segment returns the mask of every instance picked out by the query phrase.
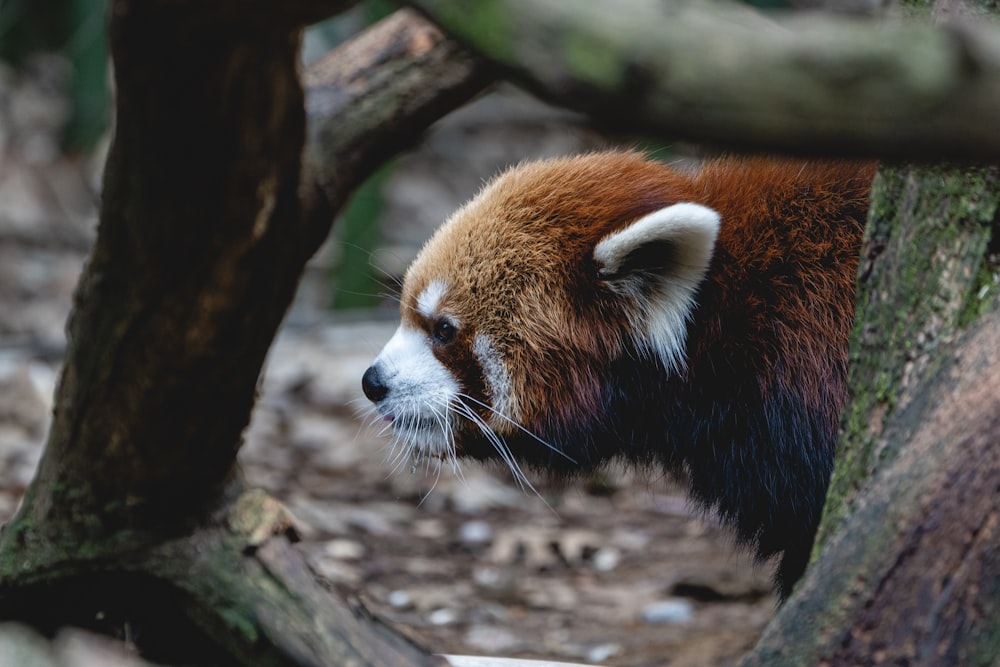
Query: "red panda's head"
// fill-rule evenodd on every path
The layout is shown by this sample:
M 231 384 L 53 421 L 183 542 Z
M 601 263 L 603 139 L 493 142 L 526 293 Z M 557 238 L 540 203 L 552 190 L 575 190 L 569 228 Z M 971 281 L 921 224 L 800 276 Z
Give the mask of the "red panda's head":
M 453 216 L 430 239 L 404 277 L 399 328 L 364 375 L 363 390 L 400 439 L 417 453 L 445 459 L 490 448 L 503 457 L 506 438 L 531 434 L 537 446 L 563 449 L 557 438 L 568 424 L 601 417 L 603 378 L 621 355 L 641 355 L 672 373 L 683 367 L 687 322 L 695 294 L 709 264 L 719 225 L 718 213 L 696 203 L 690 180 L 634 153 L 601 153 L 520 165 L 499 176 Z

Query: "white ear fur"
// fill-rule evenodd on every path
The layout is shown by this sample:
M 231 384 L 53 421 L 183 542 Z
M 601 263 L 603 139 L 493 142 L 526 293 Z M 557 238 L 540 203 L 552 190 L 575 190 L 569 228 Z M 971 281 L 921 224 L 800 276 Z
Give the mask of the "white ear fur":
M 671 266 L 665 267 L 667 276 L 699 281 L 704 274 L 710 260 L 720 221 L 718 213 L 702 205 L 684 202 L 665 207 L 644 216 L 623 229 L 608 235 L 596 245 L 593 256 L 598 265 L 602 277 L 619 276 L 628 257 L 649 244 L 669 244 L 672 251 Z
M 627 227 L 606 236 L 595 247 L 593 257 L 598 266 L 599 277 L 618 291 L 630 296 L 636 301 L 631 324 L 640 346 L 658 356 L 667 369 L 682 368 L 687 328 L 687 320 L 694 305 L 694 293 L 708 269 L 720 223 L 720 216 L 716 211 L 695 203 L 678 203 L 655 211 L 635 221 Z M 653 294 L 637 288 L 636 278 L 653 273 L 659 278 L 659 284 Z

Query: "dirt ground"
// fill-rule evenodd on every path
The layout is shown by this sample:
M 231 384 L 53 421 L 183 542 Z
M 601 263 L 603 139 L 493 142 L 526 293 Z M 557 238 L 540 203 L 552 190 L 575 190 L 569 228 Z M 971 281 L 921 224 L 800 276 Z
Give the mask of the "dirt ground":
M 299 300 L 268 361 L 262 395 L 240 458 L 249 480 L 284 500 L 300 522 L 304 548 L 317 572 L 347 594 L 361 598 L 374 613 L 436 652 L 566 660 L 627 667 L 730 665 L 752 644 L 775 609 L 766 571 L 736 549 L 727 534 L 686 502 L 682 489 L 654 472 L 619 470 L 557 486 L 529 473 L 534 488 L 520 489 L 507 471 L 467 463 L 458 469 L 414 467 L 391 449 L 389 440 L 364 425 L 360 376 L 395 325 L 384 310 L 337 318 L 316 306 L 324 269 L 312 270 Z M 65 160 L 43 144 L 47 131 L 37 110 L 52 103 L 8 77 L 0 93 L 0 292 L 0 521 L 10 515 L 34 472 L 47 428 L 72 289 L 94 233 L 96 190 L 92 163 Z M 11 110 L 11 94 L 29 111 Z

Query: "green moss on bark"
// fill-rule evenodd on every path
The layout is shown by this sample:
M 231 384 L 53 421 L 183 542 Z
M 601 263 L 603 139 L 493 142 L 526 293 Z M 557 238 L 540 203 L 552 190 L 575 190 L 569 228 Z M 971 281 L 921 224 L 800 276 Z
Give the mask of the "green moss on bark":
M 817 548 L 850 511 L 857 494 L 882 459 L 896 455 L 883 440 L 885 423 L 910 399 L 910 390 L 940 365 L 943 345 L 984 310 L 996 290 L 996 258 L 992 241 L 1000 210 L 1000 170 L 993 167 L 966 168 L 936 167 L 884 167 L 876 177 L 860 269 L 857 321 L 852 339 L 851 358 L 850 399 L 842 420 L 843 432 Z

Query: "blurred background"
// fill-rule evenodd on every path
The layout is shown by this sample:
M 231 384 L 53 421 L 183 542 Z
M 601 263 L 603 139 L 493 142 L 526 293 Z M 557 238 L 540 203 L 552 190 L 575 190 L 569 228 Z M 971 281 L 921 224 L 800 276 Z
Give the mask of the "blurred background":
M 442 652 L 552 658 L 629 666 L 733 664 L 753 642 L 775 607 L 767 582 L 769 569 L 736 552 L 730 538 L 685 501 L 682 490 L 660 476 L 618 468 L 565 487 L 530 474 L 536 489 L 520 489 L 505 470 L 466 463 L 460 470 L 413 468 L 375 427 L 367 427 L 359 377 L 396 325 L 394 293 L 403 271 L 432 230 L 498 170 L 526 159 L 569 154 L 620 144 L 643 147 L 662 159 L 678 159 L 677 147 L 653 145 L 639 137 L 607 137 L 578 115 L 542 104 L 511 86 L 500 86 L 434 125 L 413 150 L 389 162 L 357 191 L 335 225 L 332 236 L 309 264 L 297 298 L 269 358 L 260 401 L 240 457 L 249 479 L 285 501 L 301 522 L 304 546 L 317 572 L 432 649 Z M 104 5 L 93 0 L 1 0 L 0 5 L 0 522 L 12 513 L 31 478 L 45 439 L 75 282 L 96 232 L 102 163 L 114 121 Z M 394 9 L 390 2 L 370 1 L 307 32 L 302 55 L 305 65 Z

